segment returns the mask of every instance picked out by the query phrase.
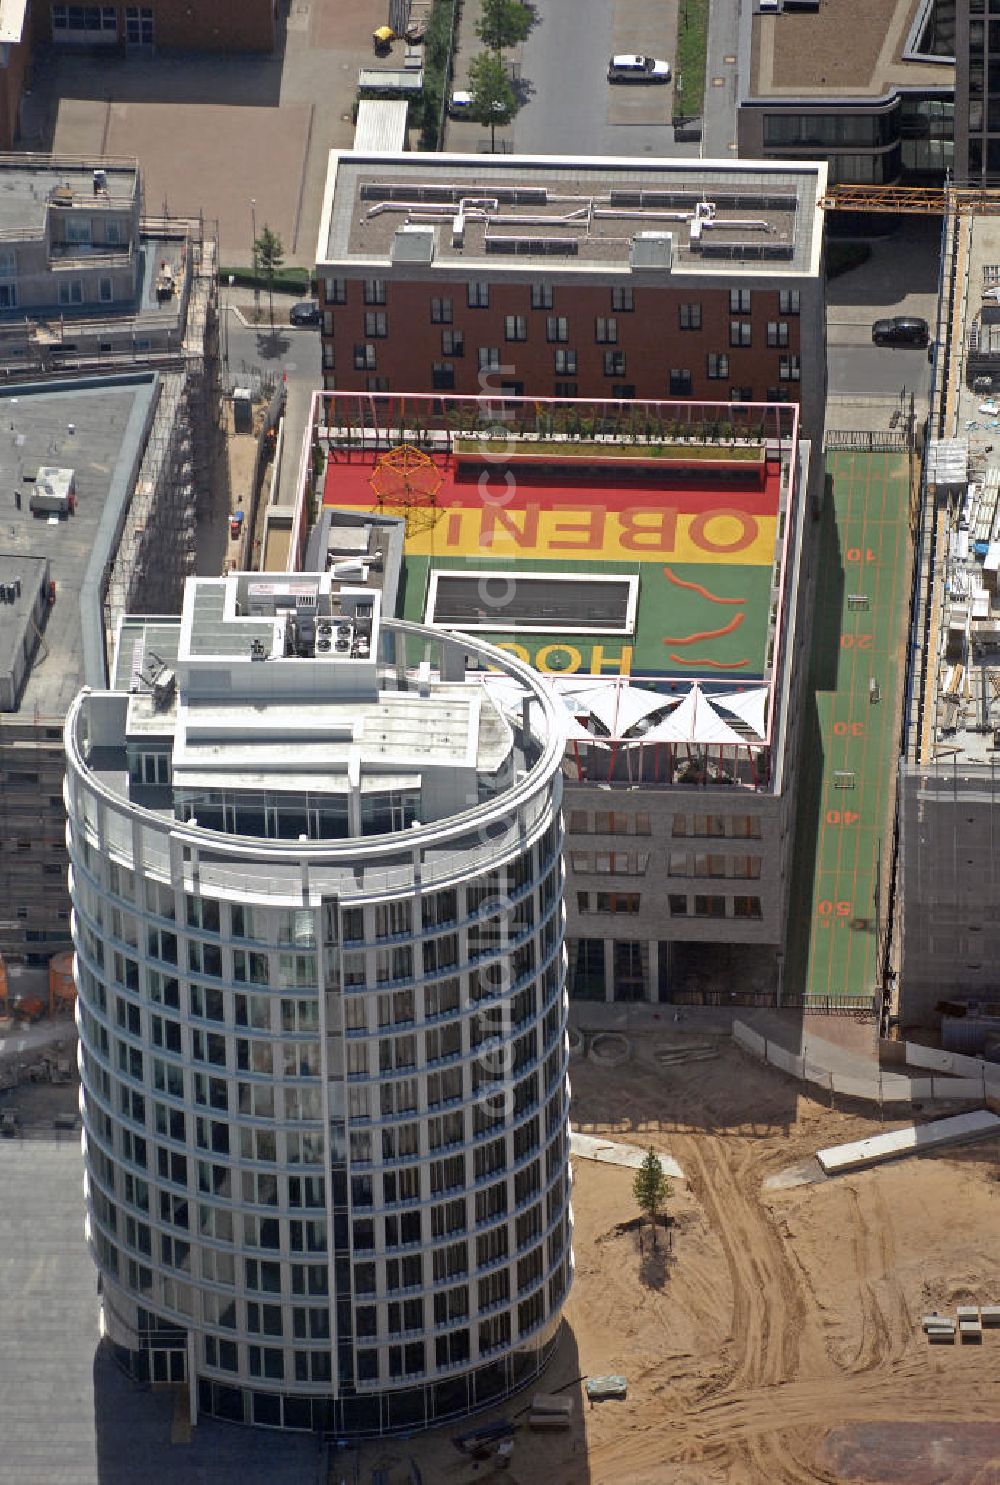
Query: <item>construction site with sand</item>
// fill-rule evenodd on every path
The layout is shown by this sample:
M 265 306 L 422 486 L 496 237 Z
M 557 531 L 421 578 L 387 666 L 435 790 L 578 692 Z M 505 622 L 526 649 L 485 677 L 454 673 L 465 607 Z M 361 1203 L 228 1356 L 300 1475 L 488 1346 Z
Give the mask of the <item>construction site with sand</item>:
M 933 1117 L 918 1108 L 881 1120 L 876 1106 L 840 1104 L 747 1057 L 733 1042 L 721 1017 L 687 1011 L 680 1025 L 667 1019 L 627 1038 L 628 1062 L 610 1067 L 584 1055 L 593 1037 L 577 1037 L 572 1067 L 574 1133 L 653 1148 L 679 1165 L 655 1246 L 633 1198 L 633 1170 L 574 1155 L 575 1277 L 559 1349 L 541 1382 L 547 1394 L 572 1399 L 570 1427 L 529 1432 L 530 1396 L 512 1400 L 506 1412 L 515 1429 L 511 1460 L 476 1463 L 456 1455 L 449 1430 L 364 1446 L 360 1470 L 381 1469 L 388 1482 L 404 1481 L 414 1460 L 426 1482 L 500 1479 L 527 1485 L 847 1485 L 979 1485 L 998 1478 L 997 1386 L 1000 1382 L 1000 1328 L 984 1328 L 977 1343 L 930 1344 L 921 1320 L 929 1312 L 995 1305 L 1000 1298 L 995 1245 L 1000 1215 L 1000 1137 L 825 1179 L 814 1158 L 817 1150 Z M 619 1373 L 628 1381 L 625 1400 L 589 1404 L 585 1379 Z M 855 1041 L 874 1038 L 873 1028 L 854 1025 Z M 968 1106 L 936 1104 L 934 1117 Z

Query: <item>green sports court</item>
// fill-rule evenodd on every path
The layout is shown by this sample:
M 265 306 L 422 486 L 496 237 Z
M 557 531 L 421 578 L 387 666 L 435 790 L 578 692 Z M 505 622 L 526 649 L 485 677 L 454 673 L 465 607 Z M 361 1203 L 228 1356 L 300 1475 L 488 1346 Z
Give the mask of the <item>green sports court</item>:
M 885 860 L 892 818 L 898 745 L 898 720 L 908 620 L 910 473 L 907 454 L 830 451 L 826 463 L 827 481 L 818 554 L 818 569 L 797 820 L 785 989 L 788 1001 L 868 1005 L 876 985 L 876 889 L 879 857 Z

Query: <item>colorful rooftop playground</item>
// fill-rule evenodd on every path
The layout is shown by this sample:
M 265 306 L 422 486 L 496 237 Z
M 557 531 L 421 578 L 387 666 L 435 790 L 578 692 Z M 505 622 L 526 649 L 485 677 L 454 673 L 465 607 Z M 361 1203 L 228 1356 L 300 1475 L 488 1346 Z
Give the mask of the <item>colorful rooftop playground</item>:
M 587 730 L 627 746 L 657 727 L 668 744 L 723 742 L 734 747 L 769 741 L 771 703 L 782 668 L 781 643 L 797 499 L 797 409 L 792 405 L 580 402 L 316 393 L 314 463 L 324 508 L 399 518 L 405 532 L 396 610 L 406 619 L 476 633 L 552 675 Z M 596 717 L 581 702 L 597 679 L 636 694 Z M 639 692 L 653 692 L 658 704 L 642 702 Z

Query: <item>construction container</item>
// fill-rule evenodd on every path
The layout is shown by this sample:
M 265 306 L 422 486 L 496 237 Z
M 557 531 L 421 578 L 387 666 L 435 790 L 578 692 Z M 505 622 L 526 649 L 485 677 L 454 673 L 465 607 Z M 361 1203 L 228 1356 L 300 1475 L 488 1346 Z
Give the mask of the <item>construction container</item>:
M 75 1003 L 76 989 L 73 973 L 73 953 L 69 951 L 57 954 L 49 962 L 49 1015 L 66 1010 L 71 1010 Z
M 531 1409 L 534 1413 L 561 1416 L 572 1416 L 574 1406 L 572 1397 L 541 1393 L 537 1393 L 532 1398 Z

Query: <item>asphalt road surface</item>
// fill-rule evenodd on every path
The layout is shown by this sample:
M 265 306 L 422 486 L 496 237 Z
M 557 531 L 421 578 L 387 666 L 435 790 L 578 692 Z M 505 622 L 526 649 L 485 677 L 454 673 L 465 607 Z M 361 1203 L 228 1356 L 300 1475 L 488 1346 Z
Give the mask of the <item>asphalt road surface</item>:
M 608 60 L 616 48 L 613 32 L 614 6 L 603 0 L 535 0 L 537 21 L 524 45 L 521 72 L 527 96 L 512 125 L 512 148 L 514 153 L 543 154 L 655 156 L 698 154 L 697 144 L 675 145 L 670 124 L 609 124 L 608 112 L 613 90 L 606 80 Z M 645 47 L 672 61 L 675 28 L 662 24 L 662 35 L 651 35 Z M 634 94 L 661 90 L 635 88 L 626 90 Z M 627 51 L 631 48 L 621 44 L 616 50 Z
M 898 395 L 903 389 L 914 394 L 918 404 L 929 396 L 931 370 L 926 349 L 874 347 L 870 340 L 870 328 L 866 328 L 868 344 L 828 344 L 828 389 L 830 393 L 878 397 Z

